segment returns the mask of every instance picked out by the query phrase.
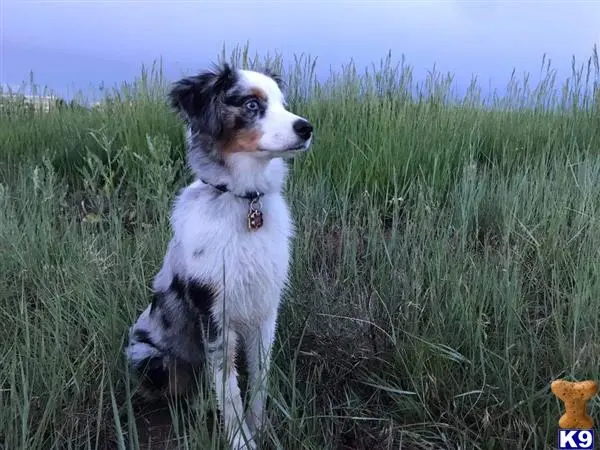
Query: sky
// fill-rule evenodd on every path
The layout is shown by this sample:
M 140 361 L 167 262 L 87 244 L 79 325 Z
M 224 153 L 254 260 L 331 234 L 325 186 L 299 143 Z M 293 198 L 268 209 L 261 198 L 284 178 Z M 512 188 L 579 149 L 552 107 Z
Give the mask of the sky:
M 278 52 L 290 63 L 294 54 L 307 54 L 318 59 L 318 73 L 323 76 L 353 58 L 359 67 L 377 62 L 390 51 L 395 61 L 404 56 L 418 78 L 434 67 L 454 73 L 458 84 L 467 85 L 474 73 L 484 85 L 504 86 L 513 69 L 539 75 L 543 54 L 547 55 L 561 76 L 569 74 L 572 56 L 582 63 L 590 57 L 594 44 L 600 43 L 600 0 L 536 1 L 464 0 L 329 0 L 264 0 L 260 1 L 194 0 L 0 0 L 0 83 L 14 87 L 29 79 L 32 70 L 36 83 L 48 86 L 67 98 L 79 89 L 95 89 L 102 83 L 108 86 L 139 76 L 141 65 L 162 58 L 166 76 L 171 79 L 203 68 L 215 61 L 223 45 L 228 48 L 249 42 L 251 51 L 261 54 Z

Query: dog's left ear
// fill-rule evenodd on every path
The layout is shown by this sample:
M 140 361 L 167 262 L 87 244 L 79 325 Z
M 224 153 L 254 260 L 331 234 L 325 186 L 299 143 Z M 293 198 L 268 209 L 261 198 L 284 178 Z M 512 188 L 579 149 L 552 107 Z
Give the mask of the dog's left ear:
M 235 71 L 226 64 L 219 68 L 203 72 L 198 75 L 184 78 L 174 84 L 168 95 L 171 107 L 181 115 L 196 131 L 217 137 L 222 130 L 218 104 L 222 95 L 235 84 Z

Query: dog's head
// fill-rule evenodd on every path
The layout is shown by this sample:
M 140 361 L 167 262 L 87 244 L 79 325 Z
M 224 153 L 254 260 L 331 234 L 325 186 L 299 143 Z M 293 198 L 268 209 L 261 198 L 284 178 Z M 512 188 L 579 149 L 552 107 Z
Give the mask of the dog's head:
M 183 117 L 193 134 L 212 141 L 212 151 L 222 158 L 230 154 L 242 152 L 258 157 L 290 157 L 308 149 L 312 141 L 313 127 L 307 120 L 287 110 L 282 89 L 282 80 L 277 76 L 267 71 L 263 73 L 254 71 L 232 69 L 229 65 L 201 73 L 196 76 L 184 78 L 175 83 L 169 94 L 170 105 Z

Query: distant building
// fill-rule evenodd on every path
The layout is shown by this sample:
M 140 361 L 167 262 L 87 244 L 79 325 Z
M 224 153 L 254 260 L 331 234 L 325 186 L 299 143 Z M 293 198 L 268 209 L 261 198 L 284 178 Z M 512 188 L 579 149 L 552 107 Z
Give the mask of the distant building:
M 25 105 L 31 105 L 34 111 L 45 112 L 49 112 L 51 108 L 56 107 L 60 99 L 56 96 L 25 95 L 25 94 L 2 92 L 0 95 L 0 103 L 4 104 L 8 103 L 19 103 Z

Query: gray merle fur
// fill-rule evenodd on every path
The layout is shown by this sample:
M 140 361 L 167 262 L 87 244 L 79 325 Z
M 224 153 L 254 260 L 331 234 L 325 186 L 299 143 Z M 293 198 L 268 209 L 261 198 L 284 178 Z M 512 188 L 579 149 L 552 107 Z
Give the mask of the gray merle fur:
M 133 337 L 136 341 L 155 348 L 158 356 L 149 357 L 139 362 L 136 367 L 142 388 L 148 397 L 159 397 L 168 386 L 169 376 L 176 376 L 181 385 L 187 384 L 195 377 L 199 375 L 207 357 L 206 353 L 222 347 L 219 341 L 223 336 L 220 328 L 211 315 L 211 308 L 216 294 L 214 288 L 197 280 L 184 280 L 175 274 L 168 290 L 163 292 L 158 291 L 154 293 L 150 313 L 152 319 L 158 319 L 162 325 L 161 345 L 170 350 L 168 354 L 154 342 L 149 333 L 142 329 L 135 330 Z M 197 320 L 189 320 L 193 316 Z

